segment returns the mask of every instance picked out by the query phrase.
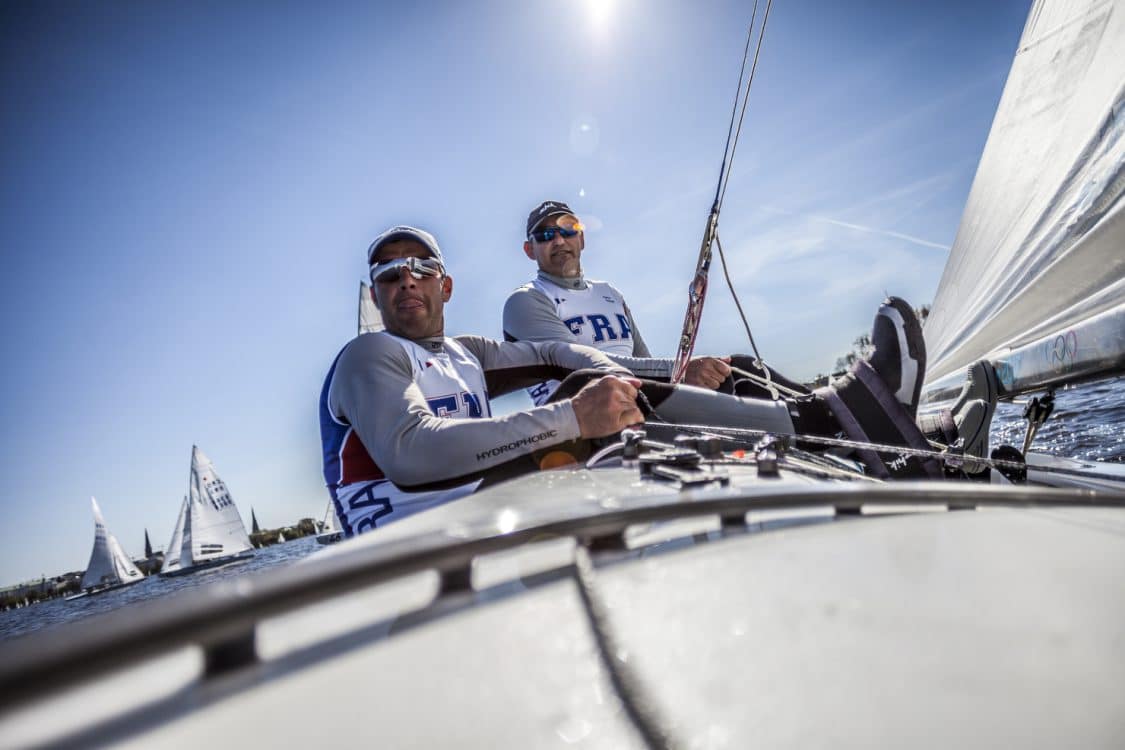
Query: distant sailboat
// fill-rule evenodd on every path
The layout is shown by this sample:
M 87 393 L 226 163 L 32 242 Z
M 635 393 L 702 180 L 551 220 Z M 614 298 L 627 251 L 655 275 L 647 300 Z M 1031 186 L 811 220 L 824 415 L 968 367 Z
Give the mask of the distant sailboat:
M 145 541 L 144 546 L 145 554 L 145 558 L 149 559 L 153 557 L 153 552 L 149 536 L 146 527 L 145 532 Z
M 331 544 L 341 541 L 343 534 L 337 519 L 333 501 L 329 500 L 321 531 L 316 537 L 318 544 Z
M 193 446 L 189 493 L 184 499 L 171 542 L 166 553 L 161 575 L 166 576 L 178 575 L 245 559 L 253 555 L 253 548 L 242 521 L 225 485 L 215 472 L 211 461 L 197 447 Z
M 360 287 L 358 313 L 358 334 L 373 332 L 383 330 L 384 326 L 382 322 L 381 315 L 372 298 L 370 288 L 365 282 L 361 281 Z
M 108 530 L 95 498 L 90 497 L 95 521 L 95 541 L 89 562 L 81 582 L 82 593 L 66 598 L 69 600 L 122 587 L 141 580 L 145 577 L 124 551 L 116 538 Z
M 252 528 L 251 533 L 256 534 L 260 533 L 261 529 L 257 520 L 253 507 L 251 508 L 252 516 Z

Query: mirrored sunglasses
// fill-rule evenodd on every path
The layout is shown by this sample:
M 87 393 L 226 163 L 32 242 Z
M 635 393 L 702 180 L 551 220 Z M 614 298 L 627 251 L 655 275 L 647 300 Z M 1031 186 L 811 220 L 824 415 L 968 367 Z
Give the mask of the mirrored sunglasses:
M 425 258 L 410 257 L 406 258 L 399 258 L 376 264 L 371 270 L 370 276 L 373 283 L 393 283 L 399 280 L 401 273 L 401 269 L 406 268 L 413 278 L 419 280 L 426 278 L 439 277 L 443 275 L 444 269 L 440 262 L 432 258 Z
M 531 237 L 538 242 L 548 242 L 554 239 L 555 235 L 560 235 L 564 238 L 571 238 L 579 234 L 585 228 L 576 218 L 567 216 L 559 220 L 556 226 L 547 227 L 531 231 Z

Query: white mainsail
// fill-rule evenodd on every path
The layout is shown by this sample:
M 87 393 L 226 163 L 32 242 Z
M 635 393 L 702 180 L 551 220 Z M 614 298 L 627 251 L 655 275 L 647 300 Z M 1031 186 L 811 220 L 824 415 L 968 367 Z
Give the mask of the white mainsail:
M 330 499 L 323 519 L 321 532 L 316 537 L 318 543 L 326 545 L 338 542 L 343 539 L 343 533 L 335 512 L 334 501 Z
M 191 533 L 190 543 L 191 557 L 194 564 L 242 553 L 253 549 L 239 513 L 224 483 L 215 472 L 212 462 L 197 447 L 193 446 L 189 493 Z M 184 546 L 189 544 L 185 537 Z
M 191 558 L 191 530 L 188 497 L 185 495 L 171 541 L 166 549 L 164 561 L 161 570 L 162 574 L 171 572 L 190 567 L 192 563 Z
M 925 330 L 929 355 L 929 381 L 956 379 L 967 365 L 980 358 L 992 359 L 1005 391 L 1011 393 L 1125 370 L 1125 160 L 1125 7 L 1113 0 L 1036 0 L 1029 15 Z
M 380 331 L 384 328 L 380 313 L 371 296 L 370 287 L 361 280 L 360 287 L 358 313 L 358 334 Z
M 89 562 L 81 582 L 81 588 L 86 589 L 101 586 L 117 586 L 142 580 L 144 576 L 124 551 L 116 538 L 108 529 L 95 498 L 90 497 L 95 521 L 95 541 Z
M 322 526 L 322 533 L 339 533 L 341 530 L 335 511 L 334 502 L 330 499 L 328 503 Z

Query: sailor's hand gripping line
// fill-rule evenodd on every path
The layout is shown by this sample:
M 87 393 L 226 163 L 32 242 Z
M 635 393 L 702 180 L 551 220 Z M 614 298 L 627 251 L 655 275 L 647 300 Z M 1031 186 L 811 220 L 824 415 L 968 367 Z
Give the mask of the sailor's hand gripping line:
M 696 271 L 688 291 L 688 304 L 672 372 L 672 383 L 679 383 L 683 381 L 693 352 L 705 301 L 712 254 L 712 245 L 718 243 L 718 220 L 725 194 L 730 172 L 747 108 L 749 94 L 760 53 L 772 0 L 768 0 L 758 35 L 754 56 L 748 75 L 746 70 L 754 29 L 758 2 L 755 0 L 745 46 L 743 59 L 731 116 L 715 197 L 709 214 L 697 262 Z M 759 365 L 764 365 L 751 336 L 749 337 Z M 719 242 L 720 257 L 726 274 L 726 262 Z M 776 400 L 777 396 L 772 385 L 766 385 Z M 763 367 L 768 382 L 770 377 L 768 368 Z M 743 314 L 743 321 L 749 335 L 749 327 Z M 730 286 L 730 278 L 728 273 L 727 281 Z

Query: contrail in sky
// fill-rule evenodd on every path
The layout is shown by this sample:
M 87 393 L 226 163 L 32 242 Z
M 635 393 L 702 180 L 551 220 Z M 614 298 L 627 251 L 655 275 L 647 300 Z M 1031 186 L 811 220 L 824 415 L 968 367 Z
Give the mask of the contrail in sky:
M 922 246 L 942 250 L 947 252 L 952 248 L 948 246 L 926 240 L 902 233 L 841 221 L 821 216 L 810 214 L 797 213 L 773 207 L 763 207 L 766 211 L 805 218 L 863 232 L 891 237 L 904 240 Z
M 852 229 L 869 233 L 882 235 L 905 240 L 918 245 L 943 250 L 948 252 L 951 248 L 948 246 L 932 242 L 905 234 L 861 225 L 844 222 L 823 217 L 814 216 L 810 216 L 810 218 L 846 228 Z

